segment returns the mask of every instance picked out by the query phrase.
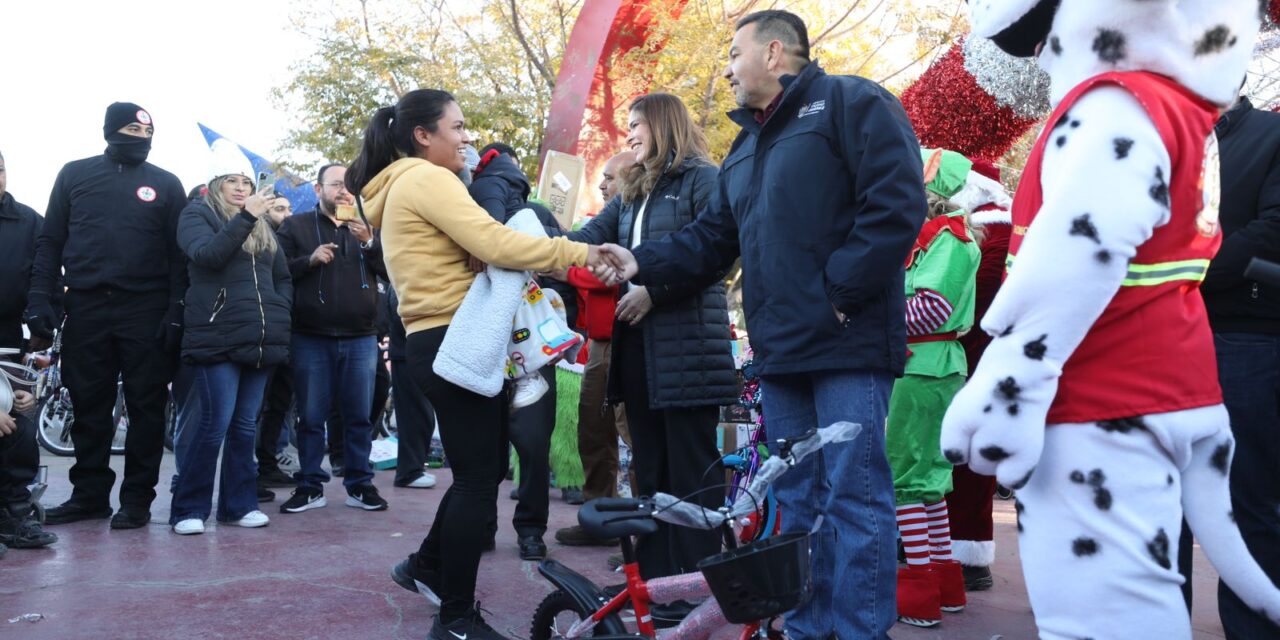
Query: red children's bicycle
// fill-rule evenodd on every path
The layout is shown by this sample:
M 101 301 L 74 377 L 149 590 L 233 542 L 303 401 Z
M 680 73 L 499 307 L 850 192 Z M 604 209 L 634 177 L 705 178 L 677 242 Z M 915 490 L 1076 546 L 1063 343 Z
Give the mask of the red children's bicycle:
M 771 483 L 785 471 L 826 444 L 851 440 L 860 432 L 862 426 L 843 421 L 796 438 L 775 441 L 777 452 L 763 463 L 747 490 L 732 505 L 714 511 L 669 495 L 659 494 L 651 498 L 603 498 L 588 502 L 579 510 L 578 521 L 590 536 L 619 539 L 624 561 L 625 589 L 611 597 L 589 579 L 553 560 L 542 561 L 538 571 L 557 588 L 538 606 L 533 618 L 530 640 L 593 638 L 662 638 L 666 640 L 700 640 L 729 625 L 741 625 L 740 640 L 783 637 L 771 624 L 782 614 L 805 602 L 811 593 L 809 533 L 790 533 L 767 537 L 739 546 L 733 528 L 761 515 L 761 501 Z M 656 532 L 658 520 L 685 527 L 721 530 L 727 550 L 699 562 L 699 572 L 647 580 L 641 579 L 632 537 Z M 651 616 L 651 606 L 679 601 L 702 602 L 674 628 L 658 631 Z M 634 632 L 623 620 L 622 613 L 629 605 L 634 611 Z

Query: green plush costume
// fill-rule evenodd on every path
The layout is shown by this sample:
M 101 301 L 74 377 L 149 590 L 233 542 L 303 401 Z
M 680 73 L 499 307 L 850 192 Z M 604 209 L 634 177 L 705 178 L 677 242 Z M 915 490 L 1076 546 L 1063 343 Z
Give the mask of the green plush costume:
M 981 253 L 961 211 L 926 221 L 908 259 L 905 281 L 909 352 L 904 377 L 895 382 L 887 416 L 886 449 L 893 472 L 896 504 L 936 503 L 951 490 L 952 465 L 943 457 L 939 443 L 942 419 L 951 400 L 963 385 L 967 370 L 966 357 L 957 337 L 974 325 L 975 279 Z M 943 151 L 940 167 L 935 156 L 936 175 L 926 188 L 945 198 L 955 194 L 964 185 L 971 163 L 958 154 Z M 926 161 L 936 154 L 926 151 Z
M 581 488 L 586 480 L 578 449 L 578 407 L 582 375 L 556 366 L 556 423 L 552 436 L 550 455 L 550 465 L 556 487 L 565 488 L 570 487 Z M 515 473 L 514 479 L 518 486 L 519 481 L 518 457 L 513 447 L 510 454 L 510 464 Z

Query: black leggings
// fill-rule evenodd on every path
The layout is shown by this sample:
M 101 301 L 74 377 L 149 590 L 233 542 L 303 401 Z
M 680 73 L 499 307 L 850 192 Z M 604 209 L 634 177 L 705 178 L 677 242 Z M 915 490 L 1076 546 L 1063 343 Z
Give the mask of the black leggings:
M 407 360 L 413 381 L 423 390 L 436 413 L 441 440 L 450 464 L 454 480 L 440 502 L 434 521 L 416 556 L 417 568 L 438 573 L 440 577 L 441 619 L 447 621 L 463 616 L 474 607 L 476 580 L 482 549 L 489 536 L 488 525 L 496 520 L 496 503 L 499 484 L 507 469 L 508 401 L 505 392 L 490 399 L 455 385 L 435 375 L 432 365 L 445 335 L 447 326 L 410 334 L 407 341 Z

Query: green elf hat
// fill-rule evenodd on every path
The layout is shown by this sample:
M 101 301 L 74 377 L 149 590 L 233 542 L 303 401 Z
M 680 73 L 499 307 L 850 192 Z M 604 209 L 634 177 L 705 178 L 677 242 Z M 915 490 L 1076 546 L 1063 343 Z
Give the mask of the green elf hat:
M 924 180 L 926 189 L 944 198 L 950 198 L 962 189 L 965 185 L 972 167 L 973 163 L 961 154 L 950 150 L 921 148 L 921 153 L 924 164 Z

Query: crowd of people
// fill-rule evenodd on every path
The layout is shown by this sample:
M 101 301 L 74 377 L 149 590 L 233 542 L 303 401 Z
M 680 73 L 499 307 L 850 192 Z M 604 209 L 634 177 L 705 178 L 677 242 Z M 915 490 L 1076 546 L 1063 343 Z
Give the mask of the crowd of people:
M 257 179 L 244 156 L 215 151 L 208 183 L 189 197 L 176 177 L 146 161 L 156 123 L 135 103 L 112 103 L 104 121 L 105 154 L 68 163 L 60 172 L 42 217 L 7 194 L 0 157 L 0 346 L 39 352 L 61 331 L 65 381 L 75 408 L 71 499 L 47 510 L 47 527 L 110 518 L 111 529 L 136 529 L 149 523 L 162 460 L 165 405 L 171 395 L 178 411 L 169 521 L 175 535 L 201 534 L 210 515 L 228 526 L 263 527 L 272 487 L 294 489 L 278 510 L 288 516 L 326 507 L 324 484 L 341 475 L 348 508 L 385 510 L 370 462 L 374 425 L 393 392 L 399 438 L 395 486 L 426 489 L 437 483 L 424 464 L 436 429 L 448 458 L 452 479 L 418 548 L 390 570 L 394 582 L 439 604 L 431 638 L 502 638 L 483 619 L 474 597 L 482 554 L 495 544 L 498 490 L 515 447 L 521 472 L 514 520 L 521 559 L 546 557 L 551 441 L 556 422 L 556 362 L 524 371 L 509 353 L 501 391 L 489 394 L 436 365 L 462 332 L 484 341 L 465 309 L 484 281 L 497 293 L 502 271 L 536 273 L 532 285 L 586 345 L 577 425 L 586 500 L 615 495 L 620 437 L 632 449 L 632 492 L 686 496 L 713 510 L 724 503 L 712 478 L 721 408 L 739 400 L 725 275 L 740 263 L 744 306 L 770 438 L 792 437 L 841 420 L 874 427 L 803 462 L 776 482 L 784 531 L 811 531 L 813 597 L 785 618 L 790 638 L 883 638 L 897 621 L 928 628 L 966 607 L 966 591 L 991 589 L 993 466 L 1018 453 L 995 445 L 943 451 L 947 430 L 990 341 L 1030 327 L 1035 318 L 998 330 L 983 322 L 1026 229 L 993 164 L 944 149 L 923 149 L 894 95 L 866 78 L 828 74 L 811 58 L 806 25 L 793 13 L 771 10 L 749 14 L 737 24 L 724 73 L 739 108 L 727 116 L 742 128 L 719 167 L 681 99 L 653 92 L 630 103 L 625 148 L 605 164 L 600 190 L 607 205 L 584 225 L 566 230 L 532 195 L 515 150 L 495 140 L 475 153 L 462 104 L 444 89 L 415 89 L 371 116 L 356 160 L 317 170 L 315 211 L 297 212 Z M 1223 248 L 1201 277 L 1225 402 L 1239 450 L 1230 474 L 1234 514 L 1250 550 L 1273 581 L 1280 577 L 1280 529 L 1275 482 L 1280 297 L 1242 274 L 1249 257 L 1280 258 L 1280 115 L 1258 111 L 1242 95 L 1216 123 L 1221 146 Z M 27 488 L 38 464 L 30 392 L 18 388 L 0 422 L 0 542 L 16 549 L 51 545 L 57 538 L 36 520 Z M 697 562 L 721 550 L 717 534 L 662 525 L 635 546 L 644 579 L 697 571 Z M 1124 578 L 1176 591 L 1191 537 L 1168 530 L 1162 554 Z M 1224 584 L 1219 603 L 1228 638 L 1278 637 L 1275 625 Z M 117 508 L 109 500 L 116 478 L 108 462 L 118 384 L 131 417 Z M 297 474 L 284 473 L 275 456 L 291 403 L 296 405 Z M 1087 469 L 1070 472 L 1070 483 L 1090 486 L 1099 510 L 1110 511 L 1116 480 Z M 1018 416 L 1019 382 L 1009 376 L 980 412 Z M 1052 583 L 1028 578 L 1045 637 L 1053 636 Z M 553 535 L 563 545 L 615 545 L 575 525 Z M 1018 343 L 1027 360 L 1058 355 L 1049 333 Z M 697 603 L 677 602 L 652 608 L 658 626 L 677 624 Z M 1028 473 L 1016 484 L 1047 511 L 1046 482 Z M 1142 419 L 1091 418 L 1108 432 L 1146 429 Z M 1084 214 L 1070 229 L 1100 245 L 1097 218 Z M 1099 536 L 1074 542 L 1076 558 L 1097 554 Z M 516 230 L 528 209 L 543 233 Z M 509 322 L 492 347 L 508 349 Z

